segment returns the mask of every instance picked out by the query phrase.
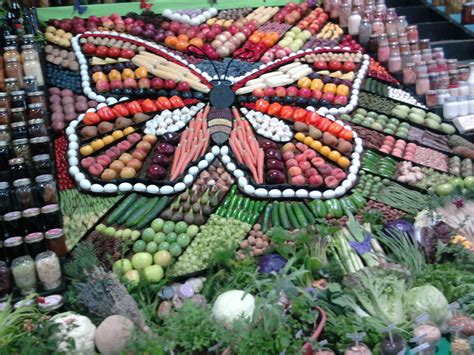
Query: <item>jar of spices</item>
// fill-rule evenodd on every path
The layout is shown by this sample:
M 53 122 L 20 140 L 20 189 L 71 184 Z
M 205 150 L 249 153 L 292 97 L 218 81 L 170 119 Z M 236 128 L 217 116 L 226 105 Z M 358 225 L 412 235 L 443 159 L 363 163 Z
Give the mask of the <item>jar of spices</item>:
M 442 47 L 434 47 L 436 48 L 432 48 L 433 59 L 436 60 L 440 59 L 444 59 L 444 51 Z
M 399 42 L 400 48 L 400 52 L 403 53 L 410 52 L 410 47 L 408 42 L 406 41 L 401 41 Z
M 34 92 L 38 91 L 38 84 L 36 78 L 33 76 L 26 76 L 23 78 L 25 86 L 25 91 L 28 93 Z
M 13 284 L 10 270 L 8 268 L 6 263 L 2 261 L 0 261 L 0 301 L 2 301 L 6 300 L 8 296 L 12 293 L 13 289 Z
M 339 22 L 339 26 L 344 29 L 347 30 L 349 17 L 351 13 L 351 4 L 345 3 L 344 2 L 341 6 L 340 11 Z
M 430 108 L 436 106 L 437 104 L 437 91 L 433 90 L 429 90 L 425 92 L 426 106 Z
M 334 20 L 339 18 L 341 7 L 341 1 L 339 0 L 332 0 L 332 2 L 331 9 L 329 13 L 329 17 Z
M 447 72 L 440 72 L 438 78 L 438 89 L 448 89 L 449 87 L 449 76 Z
M 20 107 L 18 108 L 12 108 L 11 111 L 11 122 L 20 122 L 24 124 L 26 124 L 26 112 L 25 108 Z
M 459 72 L 456 70 L 450 70 L 449 73 L 449 86 L 458 86 L 459 78 Z
M 412 52 L 412 61 L 415 63 L 419 63 L 423 61 L 422 59 L 421 52 L 419 50 L 415 50 L 413 51 Z
M 413 63 L 406 63 L 403 68 L 403 83 L 408 85 L 413 84 L 415 84 L 416 80 L 415 64 Z
M 50 154 L 50 140 L 48 136 L 41 136 L 43 137 L 38 137 L 30 139 L 31 152 L 32 154 L 33 155 Z
M 36 177 L 35 181 L 36 181 L 41 199 L 44 205 L 51 204 L 58 204 L 58 193 L 55 181 L 54 180 L 53 175 L 41 175 Z
M 35 92 L 31 92 L 27 94 L 28 102 L 28 104 L 37 104 L 41 103 L 45 109 L 46 107 L 46 103 L 44 93 L 43 91 L 37 91 Z
M 399 53 L 390 53 L 390 56 L 388 62 L 388 68 L 390 73 L 397 73 L 402 71 L 402 62 L 401 57 Z
M 6 92 L 7 93 L 11 93 L 19 90 L 20 89 L 18 81 L 16 77 L 12 77 L 14 78 L 8 78 L 4 79 L 4 83 L 5 87 L 4 88 Z
M 46 126 L 44 122 L 44 119 L 31 119 L 28 123 L 28 130 L 29 136 L 33 138 L 38 137 L 47 136 L 48 132 Z
M 66 238 L 63 230 L 59 228 L 55 228 L 55 229 L 48 230 L 46 233 L 46 238 L 48 242 L 48 246 L 51 251 L 55 252 L 58 257 L 63 257 L 67 255 Z
M 13 182 L 16 205 L 21 210 L 39 206 L 38 200 L 30 179 L 26 178 L 22 179 L 18 179 Z
M 13 155 L 8 141 L 0 141 L 0 171 L 8 171 L 9 169 L 9 161 Z
M 467 81 L 469 78 L 469 72 L 470 72 L 468 68 L 460 68 L 459 70 L 458 68 L 459 74 L 459 80 L 468 82 Z M 448 67 L 449 69 L 449 66 Z
M 48 205 L 41 208 L 42 218 L 45 226 L 45 230 L 48 230 L 62 227 L 63 225 L 61 217 L 60 212 L 59 206 L 55 204 L 51 205 Z
M 392 18 L 388 18 L 385 22 L 385 28 L 387 33 L 397 33 L 397 22 Z
M 41 231 L 43 231 L 43 225 L 41 217 L 41 212 L 40 208 L 32 208 L 22 211 L 22 215 L 26 232 L 27 233 L 31 233 Z
M 443 107 L 443 115 L 445 120 L 452 120 L 457 117 L 458 117 L 458 105 L 457 98 L 455 97 L 447 97 L 445 100 Z
M 376 35 L 374 34 L 370 36 L 369 41 L 367 47 L 369 52 L 372 53 L 377 53 L 378 47 L 378 39 L 379 35 Z
M 9 109 L 10 108 L 10 104 L 8 94 L 7 92 L 0 92 L 0 109 L 7 108 L 5 109 Z
M 351 15 L 349 16 L 348 23 L 348 31 L 349 35 L 353 36 L 357 36 L 359 34 L 359 30 L 362 19 L 360 13 L 357 11 L 352 11 Z
M 22 108 L 26 109 L 27 108 L 26 97 L 26 92 L 22 90 L 18 91 L 16 91 L 11 93 L 11 108 Z
M 418 29 L 416 25 L 406 26 L 406 32 L 408 39 L 409 42 L 415 41 L 418 42 L 419 40 L 419 36 Z
M 447 60 L 443 59 L 438 59 L 437 61 L 436 59 L 437 67 L 437 71 L 439 72 L 444 71 L 448 71 L 448 69 Z
M 369 40 L 372 33 L 370 20 L 368 18 L 364 18 L 361 22 L 359 29 L 359 43 L 363 46 L 367 46 Z
M 7 125 L 11 122 L 9 120 L 9 116 L 8 109 L 7 108 L 0 108 L 0 124 L 3 125 Z
M 391 52 L 400 54 L 400 52 L 399 43 L 397 42 L 392 42 L 394 43 L 389 43 L 390 54 Z
M 458 91 L 458 87 L 451 87 L 447 90 L 449 90 L 449 96 L 452 97 L 457 97 L 459 95 Z
M 383 22 L 380 18 L 376 18 L 372 23 L 372 28 L 371 26 L 372 32 L 372 34 L 380 35 L 385 33 L 385 27 Z
M 390 56 L 390 51 L 389 47 L 388 42 L 384 41 L 381 42 L 379 41 L 377 52 L 377 60 L 382 63 L 386 63 L 388 60 Z
M 29 174 L 28 169 L 23 158 L 13 158 L 8 161 L 8 163 L 9 167 L 12 178 L 12 180 L 16 180 L 26 178 L 30 177 L 29 176 Z
M 13 150 L 16 157 L 25 159 L 25 164 L 30 165 L 31 161 L 31 156 L 30 147 L 28 141 L 28 139 L 16 139 L 12 141 L 13 146 Z M 14 133 L 13 136 L 14 138 Z
M 429 89 L 433 90 L 437 90 L 439 88 L 438 86 L 439 74 L 437 73 L 429 73 L 429 79 L 430 85 Z
M 457 97 L 458 107 L 458 116 L 467 116 L 469 113 L 469 106 L 467 96 L 459 96 Z
M 46 115 L 45 110 L 42 104 L 31 104 L 29 105 L 28 106 L 28 120 L 43 119 L 47 116 L 44 115 Z
M 34 76 L 36 79 L 39 86 L 44 85 L 44 79 L 41 66 L 39 59 L 38 53 L 33 45 L 24 45 L 22 48 L 22 52 L 23 68 L 26 76 Z
M 428 74 L 421 74 L 417 76 L 416 85 L 416 94 L 422 96 L 420 95 L 424 95 L 430 88 L 430 83 Z
M 13 260 L 12 265 L 12 272 L 16 286 L 19 288 L 22 295 L 27 295 L 32 293 L 36 291 L 37 285 L 37 280 L 36 275 L 35 264 L 33 260 L 30 256 L 23 256 Z
M 398 16 L 397 21 L 397 31 L 399 35 L 404 33 L 406 32 L 406 28 L 408 24 L 405 16 Z
M 4 246 L 7 258 L 10 262 L 19 257 L 27 255 L 22 237 L 18 236 L 14 236 L 16 237 L 11 237 L 5 240 L 4 241 Z
M 430 61 L 428 61 L 427 64 L 428 73 L 433 73 L 437 72 L 438 67 L 437 66 L 436 61 L 432 60 Z
M 9 183 L 4 181 L 0 183 L 0 214 L 3 215 L 7 213 L 12 210 L 12 200 L 11 202 Z M 1 217 L 0 220 L 1 222 Z
M 410 46 L 410 50 L 413 51 L 420 51 L 420 56 L 421 54 L 421 53 L 418 43 L 418 41 L 409 41 Z
M 422 60 L 425 61 L 431 61 L 433 59 L 432 56 L 432 52 L 430 48 L 426 48 L 428 49 L 424 49 L 421 51 L 422 55 Z
M 33 162 L 36 176 L 48 174 L 53 174 L 53 170 L 51 162 L 51 157 L 47 154 L 42 154 L 40 155 L 36 155 L 32 157 Z
M 469 94 L 469 86 L 467 82 L 463 81 L 459 81 L 458 90 L 460 96 L 468 96 Z M 448 85 L 449 83 L 449 76 L 448 78 Z
M 447 97 L 450 97 L 449 92 L 449 91 L 445 89 L 440 89 L 442 90 L 437 90 L 437 104 L 439 105 L 443 105 Z
M 5 142 L 9 142 L 11 139 L 10 131 L 9 126 L 5 124 L 6 125 L 0 125 L 0 141 Z
M 57 288 L 61 285 L 61 269 L 58 257 L 53 251 L 46 251 L 42 253 L 37 255 L 35 259 L 36 268 L 38 275 L 39 280 L 41 281 L 42 285 L 45 290 L 51 290 Z
M 8 47 L 4 47 L 4 49 L 3 58 L 5 62 L 12 58 L 16 59 L 19 62 L 21 62 L 21 58 L 17 48 L 16 46 L 6 46 Z
M 396 32 L 394 33 L 390 33 L 386 36 L 388 36 L 388 41 L 389 45 L 393 44 L 394 43 L 398 43 L 399 41 L 399 39 L 397 34 Z
M 420 39 L 419 42 L 419 48 L 420 50 L 429 49 L 430 47 L 430 39 Z
M 5 72 L 6 78 L 16 78 L 18 83 L 18 87 L 22 88 L 24 87 L 23 78 L 23 70 L 21 64 L 16 58 L 12 57 L 5 61 Z
M 24 240 L 28 253 L 32 258 L 36 258 L 36 256 L 46 251 L 47 249 L 45 240 L 42 232 L 35 232 L 29 234 L 25 236 Z
M 453 70 L 457 70 L 457 59 L 447 59 L 446 62 L 448 71 Z

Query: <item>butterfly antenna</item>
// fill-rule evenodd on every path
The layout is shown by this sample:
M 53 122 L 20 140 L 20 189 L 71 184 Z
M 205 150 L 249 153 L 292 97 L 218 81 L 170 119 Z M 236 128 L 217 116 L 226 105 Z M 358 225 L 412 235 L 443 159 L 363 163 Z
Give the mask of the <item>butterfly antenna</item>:
M 225 70 L 224 75 L 224 79 L 226 79 L 228 71 L 231 65 L 235 59 L 243 59 L 243 60 L 252 58 L 254 55 L 255 54 L 253 50 L 249 49 L 245 49 L 237 55 L 232 58 L 228 64 Z
M 220 80 L 221 80 L 219 72 L 216 66 L 215 65 L 213 60 L 209 58 L 208 54 L 206 53 L 200 48 L 194 45 L 189 45 L 188 47 L 195 56 L 202 58 L 207 59 L 213 67 L 217 75 L 219 81 Z

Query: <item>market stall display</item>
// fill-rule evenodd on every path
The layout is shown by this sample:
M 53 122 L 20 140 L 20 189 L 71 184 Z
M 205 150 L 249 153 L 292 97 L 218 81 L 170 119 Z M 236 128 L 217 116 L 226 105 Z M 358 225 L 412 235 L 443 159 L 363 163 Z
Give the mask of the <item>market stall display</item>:
M 357 354 L 413 352 L 471 354 L 474 251 L 474 177 L 468 93 L 474 76 L 420 35 L 423 31 L 383 2 L 326 0 L 321 3 L 307 2 L 228 9 L 204 7 L 153 12 L 145 1 L 142 13 L 51 19 L 37 27 L 34 11 L 11 0 L 7 5 L 1 75 L 5 78 L 0 96 L 0 185 L 3 240 L 0 251 L 0 344 L 13 351 L 41 348 L 62 351 L 117 353 L 125 351 L 242 354 L 256 353 Z M 446 91 L 462 93 L 451 108 L 452 97 L 445 97 L 445 110 L 430 111 Z

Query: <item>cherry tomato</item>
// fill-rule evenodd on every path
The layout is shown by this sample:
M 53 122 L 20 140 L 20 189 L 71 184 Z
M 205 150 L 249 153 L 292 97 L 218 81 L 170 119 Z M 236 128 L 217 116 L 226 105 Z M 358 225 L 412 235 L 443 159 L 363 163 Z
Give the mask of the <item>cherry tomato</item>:
M 143 112 L 154 112 L 158 110 L 158 108 L 154 101 L 153 101 L 150 99 L 145 99 L 141 104 L 141 106 L 143 110 Z
M 86 125 L 91 125 L 98 124 L 101 120 L 98 114 L 94 112 L 87 112 L 84 117 L 83 119 L 83 123 Z
M 295 110 L 293 114 L 293 120 L 296 121 L 300 122 L 304 121 L 307 114 L 307 112 L 305 109 L 299 108 Z
M 278 103 L 275 102 L 275 103 L 270 104 L 268 108 L 267 113 L 269 115 L 274 116 L 278 115 L 282 108 L 282 105 Z
M 126 117 L 130 115 L 130 114 L 127 108 L 122 104 L 116 104 L 112 109 L 112 110 L 116 117 Z
M 283 106 L 279 114 L 281 118 L 289 120 L 293 115 L 293 108 L 290 106 Z
M 261 112 L 266 113 L 270 105 L 268 101 L 264 99 L 260 99 L 256 101 L 255 108 L 256 110 Z
M 317 127 L 318 128 L 322 131 L 324 132 L 327 131 L 328 128 L 332 122 L 332 121 L 328 120 L 330 119 L 324 118 L 320 118 L 322 119 L 318 122 Z
M 316 126 L 319 121 L 321 118 L 321 117 L 318 113 L 314 112 L 308 112 L 305 119 L 305 123 L 308 125 Z
M 107 121 L 115 119 L 116 117 L 111 108 L 107 106 L 100 108 L 97 112 L 97 113 L 102 121 Z
M 162 107 L 162 109 L 171 109 L 172 107 L 170 100 L 166 97 L 162 96 L 157 99 L 157 103 L 158 107 Z
M 343 127 L 343 126 L 335 122 L 332 122 L 328 129 L 328 132 L 336 136 L 342 131 Z
M 125 105 L 131 115 L 135 115 L 134 114 L 143 112 L 141 106 L 138 101 L 131 101 L 125 104 Z
M 350 141 L 354 138 L 353 137 L 352 131 L 344 129 L 339 133 L 339 138 L 346 139 L 344 140 Z
M 173 108 L 179 108 L 184 107 L 184 103 L 182 99 L 178 96 L 174 95 L 176 96 L 172 96 L 169 100 Z

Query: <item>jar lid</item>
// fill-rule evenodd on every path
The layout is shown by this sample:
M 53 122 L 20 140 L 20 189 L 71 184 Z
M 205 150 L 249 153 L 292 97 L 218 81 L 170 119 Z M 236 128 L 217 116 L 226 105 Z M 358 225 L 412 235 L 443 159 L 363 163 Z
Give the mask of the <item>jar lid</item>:
M 28 125 L 30 125 L 43 124 L 44 122 L 44 120 L 42 119 L 33 119 L 28 121 Z
M 53 229 L 46 231 L 45 235 L 46 237 L 46 239 L 54 239 L 62 237 L 64 234 L 64 233 L 63 229 L 59 228 L 54 228 L 56 229 Z
M 16 237 L 11 237 L 5 240 L 4 241 L 4 246 L 7 247 L 12 247 L 17 246 L 23 244 L 23 238 L 19 236 L 14 236 Z
M 17 145 L 28 144 L 28 139 L 26 138 L 22 138 L 24 139 L 20 139 L 14 140 L 12 141 L 13 145 Z M 25 125 L 24 122 L 23 125 Z
M 35 232 L 29 234 L 24 237 L 24 242 L 28 244 L 29 243 L 34 243 L 40 241 L 44 239 L 43 233 L 39 232 Z
M 425 53 L 430 53 L 431 51 L 431 49 L 429 48 L 425 48 L 427 49 L 424 49 L 420 52 Z
M 29 217 L 38 216 L 40 213 L 40 208 L 30 208 L 28 209 L 27 209 L 22 212 L 22 216 L 25 217 Z
M 4 51 L 17 50 L 17 47 L 15 46 L 7 46 L 9 47 L 4 47 Z
M 421 73 L 423 74 L 419 74 L 418 77 L 419 78 L 427 78 L 430 76 L 426 73 Z
M 467 96 L 468 100 L 474 100 L 474 94 L 469 95 Z
M 445 103 L 450 102 L 455 102 L 457 101 L 457 97 L 446 97 L 445 102 Z
M 8 97 L 8 93 L 6 92 L 0 92 L 0 97 Z M 3 80 L 6 82 L 8 79 Z M 15 80 L 17 79 L 13 78 L 11 78 Z
M 18 96 L 25 95 L 25 91 L 23 90 L 19 90 L 17 91 L 11 92 L 11 95 L 14 96 Z
M 50 159 L 50 155 L 48 154 L 39 154 L 41 155 L 36 155 L 32 157 L 32 160 L 35 162 L 46 160 L 49 160 Z
M 49 174 L 44 174 L 46 175 L 40 175 L 35 178 L 35 181 L 38 183 L 48 182 L 53 180 L 53 175 Z
M 40 137 L 33 138 L 29 141 L 33 144 L 39 143 L 48 142 L 50 141 L 49 137 L 45 136 L 42 136 Z
M 3 80 L 5 81 L 3 82 L 8 83 L 13 82 L 17 82 L 17 78 L 7 78 Z M 5 93 L 3 93 L 7 95 L 9 94 Z
M 467 100 L 467 96 L 458 96 L 457 99 L 457 101 L 466 101 Z
M 44 92 L 42 91 L 38 91 L 34 92 L 31 92 L 27 93 L 27 96 L 43 96 L 44 94 Z
M 14 40 L 12 39 L 17 40 L 17 36 L 15 35 L 8 35 L 4 37 L 5 39 Z
M 50 213 L 54 212 L 59 211 L 59 206 L 56 204 L 52 204 L 41 207 L 41 211 L 43 213 Z
M 0 108 L 0 112 L 7 112 L 7 108 Z
M 34 76 L 24 76 L 23 79 L 26 80 L 36 80 L 36 77 Z
M 13 184 L 14 187 L 18 187 L 25 186 L 31 184 L 31 180 L 28 178 L 22 178 L 24 179 L 19 179 L 14 181 Z
M 1 181 L 0 184 L 0 189 L 5 189 L 9 187 L 9 183 L 5 181 Z
M 431 49 L 433 50 L 431 51 L 438 52 L 443 51 L 445 50 L 441 47 L 436 47 Z
M 39 297 L 38 300 L 38 307 L 43 311 L 53 311 L 58 309 L 61 308 L 64 303 L 64 299 L 61 295 L 55 294 L 57 295 L 52 295 L 44 297 Z
M 20 48 L 25 49 L 34 49 L 34 46 L 30 44 L 26 45 L 24 45 Z
M 39 103 L 34 103 L 36 104 L 32 104 L 28 105 L 28 109 L 43 108 L 43 104 Z
M 7 130 L 8 130 L 8 125 L 0 125 L 0 131 Z
M 411 68 L 409 67 L 414 67 L 415 65 L 415 63 L 405 63 L 405 65 L 403 66 L 407 67 Z
M 13 113 L 25 111 L 25 108 L 21 107 L 17 108 L 12 108 L 11 111 Z
M 7 141 L 0 141 L 0 146 L 2 147 L 9 146 L 9 142 Z
M 13 165 L 22 164 L 24 163 L 24 158 L 13 158 L 9 160 L 9 165 Z
M 437 91 L 435 90 L 427 90 L 425 94 L 426 95 L 436 95 L 437 93 Z
M 24 39 L 25 38 L 34 38 L 34 35 L 32 34 L 25 34 L 21 37 Z

